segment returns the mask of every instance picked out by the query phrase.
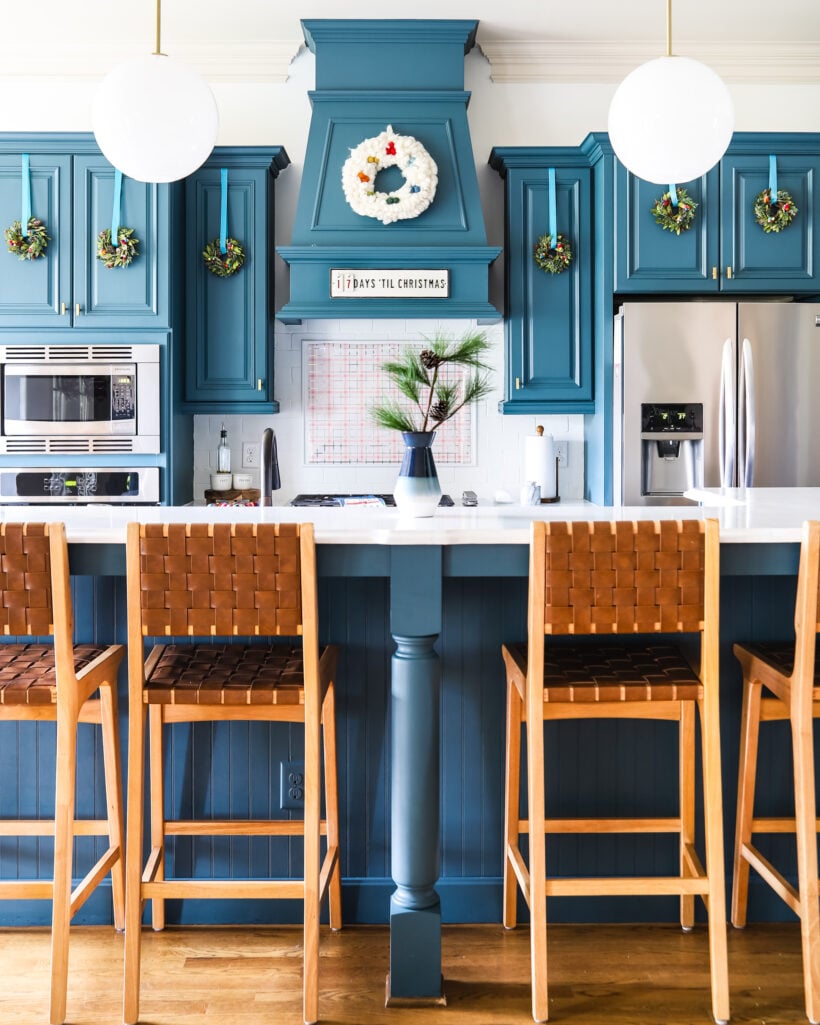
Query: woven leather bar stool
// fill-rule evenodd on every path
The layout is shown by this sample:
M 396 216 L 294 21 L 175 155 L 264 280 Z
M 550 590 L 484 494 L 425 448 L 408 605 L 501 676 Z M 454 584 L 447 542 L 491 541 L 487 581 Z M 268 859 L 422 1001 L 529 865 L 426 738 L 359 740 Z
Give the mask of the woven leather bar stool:
M 124 928 L 124 848 L 117 701 L 117 670 L 125 652 L 124 646 L 73 645 L 73 622 L 65 531 L 62 523 L 0 523 L 0 629 L 5 636 L 37 638 L 30 643 L 0 643 L 0 722 L 56 721 L 56 771 L 54 819 L 0 820 L 0 836 L 54 837 L 53 879 L 0 880 L 0 899 L 50 899 L 52 903 L 52 951 L 49 1019 L 52 1025 L 63 1025 L 66 1013 L 70 921 L 110 871 L 115 928 Z M 75 818 L 75 786 L 93 786 L 95 781 L 77 775 L 77 728 L 79 722 L 99 723 L 102 729 L 107 818 L 96 820 Z M 109 846 L 73 889 L 74 838 L 78 836 L 107 836 Z M 41 641 L 50 635 L 51 643 Z
M 688 929 L 694 925 L 694 895 L 700 895 L 707 904 L 713 1015 L 719 1023 L 729 1018 L 722 828 L 718 687 L 719 538 L 717 521 L 533 523 L 530 551 L 527 644 L 505 645 L 502 650 L 507 674 L 507 717 L 504 855 L 504 926 L 515 928 L 517 885 L 522 890 L 530 911 L 533 1019 L 546 1022 L 548 1016 L 546 901 L 547 896 L 680 895 L 682 925 Z M 679 814 L 669 818 L 559 818 L 546 816 L 544 720 L 631 719 L 671 720 L 680 724 Z M 680 870 L 677 876 L 570 878 L 547 876 L 545 834 L 671 833 L 679 836 Z M 706 867 L 695 850 L 695 709 L 699 710 L 702 736 Z M 693 669 L 677 647 L 666 643 L 639 643 L 636 635 L 681 632 L 700 636 L 700 670 Z M 528 815 L 519 819 L 521 725 L 526 729 Z M 568 645 L 560 640 L 545 646 L 545 635 L 584 635 L 584 641 Z M 528 834 L 528 862 L 518 844 L 521 833 Z M 598 639 L 596 635 L 635 635 L 631 643 L 608 636 Z
M 312 524 L 131 524 L 127 536 L 130 713 L 128 772 L 128 832 L 126 862 L 126 939 L 123 1019 L 129 1025 L 139 1019 L 141 912 L 144 899 L 152 900 L 153 928 L 163 929 L 165 898 L 301 899 L 304 910 L 303 1014 L 306 1023 L 318 1020 L 319 911 L 323 896 L 329 892 L 330 928 L 341 928 L 341 882 L 339 851 L 334 685 L 338 648 L 319 648 L 314 534 Z M 163 808 L 163 724 L 251 720 L 305 724 L 305 821 L 214 819 L 186 821 L 166 819 Z M 304 836 L 304 879 L 214 878 L 166 878 L 166 836 Z M 144 637 L 301 637 L 301 644 L 193 643 L 158 643 L 144 660 Z M 150 854 L 143 870 L 143 817 L 146 714 L 150 724 Z M 321 820 L 321 750 L 323 740 L 326 820 Z M 320 834 L 327 834 L 326 852 L 322 859 Z
M 820 674 L 816 654 L 816 638 L 820 625 L 818 590 L 820 559 L 820 521 L 804 523 L 797 583 L 794 642 L 780 643 L 735 644 L 733 650 L 743 670 L 743 693 L 731 921 L 738 928 L 746 926 L 750 867 L 754 869 L 800 919 L 806 1015 L 813 1023 L 820 1021 L 820 918 L 817 843 L 818 822 L 816 806 L 813 719 L 820 716 Z M 754 802 L 760 722 L 788 719 L 791 729 L 794 782 L 795 817 L 754 817 Z M 767 859 L 753 842 L 753 833 L 793 833 L 796 837 L 798 884 L 797 888 Z

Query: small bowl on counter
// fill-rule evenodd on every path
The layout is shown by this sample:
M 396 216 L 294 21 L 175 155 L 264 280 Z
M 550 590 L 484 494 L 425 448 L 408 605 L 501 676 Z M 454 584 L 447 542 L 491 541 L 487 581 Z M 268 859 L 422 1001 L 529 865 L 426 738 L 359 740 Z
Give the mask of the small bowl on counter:
M 210 474 L 211 490 L 218 491 L 226 491 L 231 489 L 233 477 L 231 473 L 218 472 Z
M 252 488 L 253 479 L 251 474 L 243 473 L 234 473 L 232 476 L 232 485 L 235 490 L 244 490 Z

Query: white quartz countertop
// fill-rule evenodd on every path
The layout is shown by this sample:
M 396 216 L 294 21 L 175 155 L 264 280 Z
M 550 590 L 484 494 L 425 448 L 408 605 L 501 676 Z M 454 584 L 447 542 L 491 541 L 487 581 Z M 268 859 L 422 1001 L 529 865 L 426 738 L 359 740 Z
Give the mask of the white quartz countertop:
M 534 519 L 561 520 L 610 520 L 695 518 L 714 517 L 720 521 L 721 540 L 726 543 L 776 543 L 800 541 L 803 520 L 820 518 L 820 488 L 760 488 L 756 489 L 701 489 L 691 494 L 701 505 L 650 507 L 604 507 L 582 502 L 562 502 L 545 506 L 493 505 L 441 508 L 429 519 L 404 519 L 395 509 L 364 507 L 349 508 L 239 507 L 187 506 L 176 507 L 8 506 L 0 508 L 0 521 L 65 521 L 69 543 L 124 543 L 126 523 L 131 522 L 314 522 L 318 544 L 456 545 L 473 544 L 528 544 L 530 522 Z

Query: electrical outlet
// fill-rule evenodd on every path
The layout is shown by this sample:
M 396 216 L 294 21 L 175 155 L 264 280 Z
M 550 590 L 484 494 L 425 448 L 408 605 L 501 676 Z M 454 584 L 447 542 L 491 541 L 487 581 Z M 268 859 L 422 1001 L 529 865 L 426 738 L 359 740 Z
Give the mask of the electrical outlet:
M 559 468 L 566 468 L 568 464 L 568 443 L 565 441 L 556 441 L 554 444 L 554 449 L 557 459 Z
M 303 761 L 281 761 L 280 766 L 280 809 L 304 809 L 305 770 Z
M 254 443 L 242 442 L 242 467 L 246 469 L 254 469 L 259 467 L 259 443 Z

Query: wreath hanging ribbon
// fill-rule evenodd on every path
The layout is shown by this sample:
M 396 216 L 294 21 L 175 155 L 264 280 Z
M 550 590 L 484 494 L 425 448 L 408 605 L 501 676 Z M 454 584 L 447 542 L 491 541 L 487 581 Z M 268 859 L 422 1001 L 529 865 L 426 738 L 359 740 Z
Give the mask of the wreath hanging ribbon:
M 111 227 L 100 232 L 97 237 L 97 258 L 109 269 L 127 267 L 139 254 L 139 240 L 134 237 L 134 229 L 120 226 L 123 172 L 115 168 Z
M 754 217 L 765 233 L 778 233 L 791 225 L 798 212 L 798 208 L 788 192 L 778 189 L 776 156 L 772 154 L 769 158 L 769 186 L 758 194 L 754 201 L 753 208 Z
M 21 218 L 6 229 L 4 233 L 7 243 L 8 251 L 18 256 L 19 260 L 34 260 L 44 255 L 50 240 L 45 224 L 37 218 L 31 215 L 30 155 L 25 152 L 22 156 L 21 185 Z
M 679 235 L 692 227 L 698 204 L 691 197 L 686 190 L 682 188 L 678 189 L 674 183 L 670 183 L 668 192 L 661 195 L 655 202 L 651 210 L 656 223 L 663 229 Z
M 220 237 L 207 243 L 202 253 L 205 265 L 210 272 L 219 277 L 229 277 L 236 273 L 243 265 L 245 260 L 245 253 L 240 243 L 228 235 L 228 168 L 220 168 Z
M 548 168 L 548 234 L 541 236 L 537 241 L 534 247 L 534 259 L 540 269 L 553 274 L 561 273 L 568 268 L 572 260 L 572 250 L 568 239 L 564 235 L 557 233 L 557 223 L 556 180 L 555 168 Z

